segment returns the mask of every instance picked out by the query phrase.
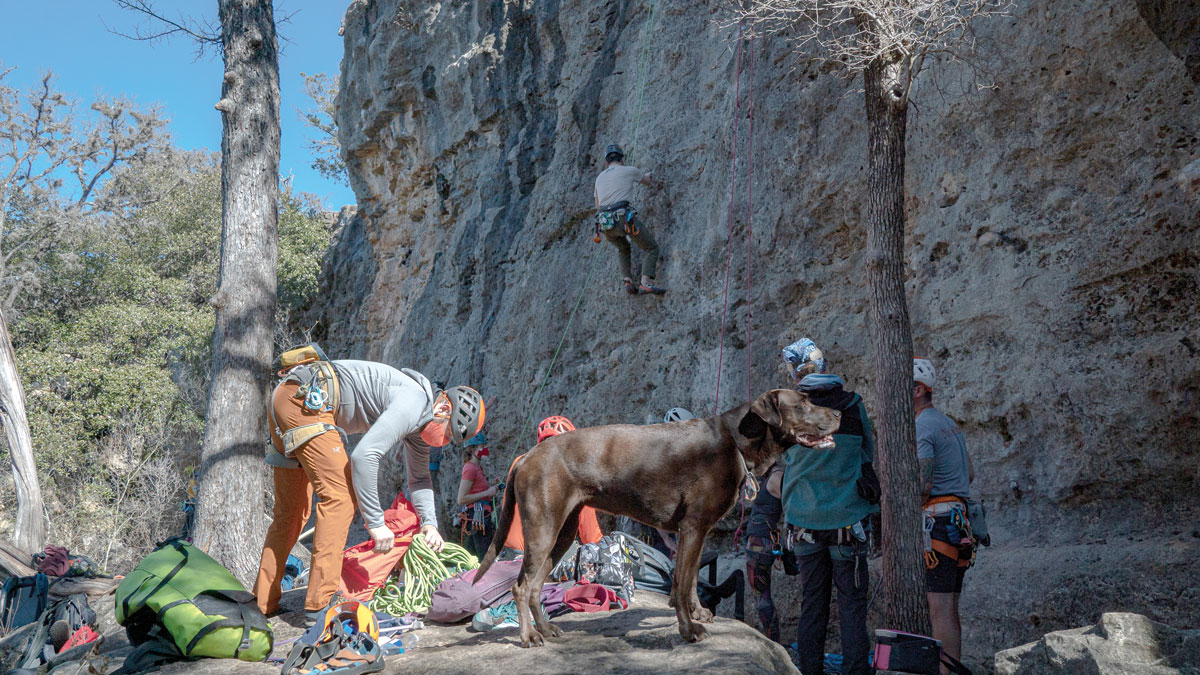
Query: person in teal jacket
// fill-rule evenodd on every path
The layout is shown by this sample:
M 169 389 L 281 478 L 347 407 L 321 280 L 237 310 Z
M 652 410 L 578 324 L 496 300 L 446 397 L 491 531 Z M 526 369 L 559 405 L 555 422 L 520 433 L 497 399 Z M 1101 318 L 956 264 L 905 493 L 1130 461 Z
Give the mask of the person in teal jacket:
M 879 485 L 872 468 L 874 445 L 870 421 L 860 395 L 845 389 L 843 380 L 837 375 L 814 372 L 801 377 L 797 390 L 808 394 L 813 403 L 841 411 L 841 424 L 834 436 L 835 448 L 822 450 L 796 444 L 786 452 L 782 492 L 784 514 L 796 554 L 803 591 L 797 639 L 801 670 L 806 675 L 822 675 L 832 585 L 837 585 L 843 658 L 843 674 L 864 675 L 870 672 L 867 657 L 869 649 L 866 620 L 869 591 L 867 560 L 868 548 L 866 518 L 878 510 Z

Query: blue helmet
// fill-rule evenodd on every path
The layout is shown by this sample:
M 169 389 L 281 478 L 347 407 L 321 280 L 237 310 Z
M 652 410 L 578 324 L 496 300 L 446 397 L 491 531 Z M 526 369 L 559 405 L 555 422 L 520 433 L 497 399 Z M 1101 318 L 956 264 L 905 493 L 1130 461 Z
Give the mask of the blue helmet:
M 804 337 L 782 349 L 782 355 L 793 375 L 797 375 L 797 370 L 810 362 L 817 373 L 826 373 L 826 362 L 822 352 L 811 339 Z
M 465 442 L 465 446 L 468 447 L 483 445 L 487 445 L 487 439 L 483 431 L 479 432 Z
M 614 143 L 607 146 L 605 150 L 605 161 L 619 161 L 623 159 L 625 155 L 620 146 L 620 145 Z

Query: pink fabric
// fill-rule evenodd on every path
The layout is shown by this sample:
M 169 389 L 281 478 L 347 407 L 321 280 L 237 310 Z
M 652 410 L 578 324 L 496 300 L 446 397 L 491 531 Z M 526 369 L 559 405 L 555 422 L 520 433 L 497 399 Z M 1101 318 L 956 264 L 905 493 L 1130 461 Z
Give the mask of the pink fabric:
M 585 583 L 580 583 L 566 591 L 563 596 L 563 603 L 573 610 L 588 613 L 608 611 L 614 602 L 618 603 L 622 609 L 627 608 L 627 603 L 618 597 L 615 592 L 599 584 Z
M 372 598 L 375 591 L 385 583 L 389 575 L 405 554 L 412 539 L 419 529 L 419 520 L 413 507 L 403 495 L 399 494 L 391 506 L 384 514 L 385 523 L 395 535 L 394 547 L 386 553 L 374 552 L 374 542 L 370 539 L 344 551 L 339 590 L 346 598 L 366 602 Z
M 462 479 L 472 481 L 471 489 L 469 490 L 469 494 L 474 494 L 485 490 L 490 486 L 481 467 L 474 463 L 466 463 L 462 470 Z

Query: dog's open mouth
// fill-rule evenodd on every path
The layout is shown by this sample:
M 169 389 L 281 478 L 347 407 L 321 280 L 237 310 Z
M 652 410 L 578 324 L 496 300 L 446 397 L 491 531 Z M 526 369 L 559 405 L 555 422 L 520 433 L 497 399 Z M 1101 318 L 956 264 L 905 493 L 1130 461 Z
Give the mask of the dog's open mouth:
M 835 443 L 831 435 L 822 436 L 813 434 L 805 434 L 799 436 L 799 442 L 806 446 L 821 449 L 828 449 L 834 447 Z

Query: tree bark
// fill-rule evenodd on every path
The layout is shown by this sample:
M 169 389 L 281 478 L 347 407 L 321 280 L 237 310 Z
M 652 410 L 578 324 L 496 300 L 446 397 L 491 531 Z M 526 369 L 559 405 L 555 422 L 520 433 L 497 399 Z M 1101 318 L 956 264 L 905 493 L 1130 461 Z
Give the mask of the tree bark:
M 41 551 L 45 544 L 46 533 L 43 503 L 38 480 L 26 410 L 23 387 L 18 375 L 15 356 L 2 307 L 0 307 L 0 424 L 3 428 L 10 456 L 17 501 L 17 514 L 12 543 L 28 554 Z
M 218 0 L 225 69 L 221 98 L 215 107 L 222 112 L 222 247 L 218 290 L 211 301 L 216 308 L 212 366 L 196 508 L 195 542 L 248 585 L 256 572 L 265 533 L 263 448 L 267 437 L 266 415 L 275 314 L 280 141 L 277 45 L 271 0 Z
M 904 285 L 904 185 L 907 97 L 899 80 L 900 65 L 879 58 L 864 71 L 865 102 L 868 127 L 868 159 L 869 169 L 867 211 L 868 274 L 871 290 L 870 320 L 877 403 L 877 460 L 882 490 L 883 594 L 884 626 L 928 636 L 930 628 L 924 585 L 922 517 L 919 500 L 919 477 L 912 398 L 912 338 Z

